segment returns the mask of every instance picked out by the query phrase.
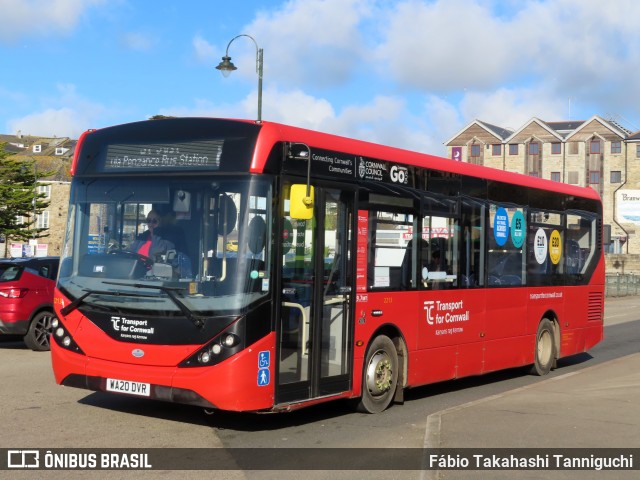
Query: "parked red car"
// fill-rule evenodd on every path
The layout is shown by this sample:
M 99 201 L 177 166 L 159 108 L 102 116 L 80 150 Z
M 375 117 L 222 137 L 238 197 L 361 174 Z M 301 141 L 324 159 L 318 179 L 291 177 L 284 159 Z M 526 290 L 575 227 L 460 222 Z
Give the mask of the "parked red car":
M 0 334 L 19 335 L 24 336 L 24 343 L 33 350 L 42 351 L 49 350 L 49 342 L 51 331 L 51 323 L 55 316 L 53 308 L 53 294 L 59 266 L 59 257 L 38 257 L 30 258 L 0 259 Z

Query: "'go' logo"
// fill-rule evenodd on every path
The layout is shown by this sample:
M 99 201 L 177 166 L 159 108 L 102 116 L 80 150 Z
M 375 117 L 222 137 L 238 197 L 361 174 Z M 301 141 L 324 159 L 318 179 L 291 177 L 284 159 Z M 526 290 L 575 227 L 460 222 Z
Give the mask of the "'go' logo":
M 393 165 L 390 170 L 390 177 L 392 182 L 397 183 L 404 184 L 408 183 L 408 172 L 406 168 L 400 167 Z

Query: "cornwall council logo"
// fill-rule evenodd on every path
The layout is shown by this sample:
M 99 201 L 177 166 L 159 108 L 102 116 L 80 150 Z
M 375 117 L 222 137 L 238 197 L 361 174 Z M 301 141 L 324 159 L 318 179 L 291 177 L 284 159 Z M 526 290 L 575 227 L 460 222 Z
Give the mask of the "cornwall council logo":
M 366 173 L 366 168 L 364 160 L 360 156 L 360 161 L 358 169 L 358 172 L 361 178 L 364 178 Z

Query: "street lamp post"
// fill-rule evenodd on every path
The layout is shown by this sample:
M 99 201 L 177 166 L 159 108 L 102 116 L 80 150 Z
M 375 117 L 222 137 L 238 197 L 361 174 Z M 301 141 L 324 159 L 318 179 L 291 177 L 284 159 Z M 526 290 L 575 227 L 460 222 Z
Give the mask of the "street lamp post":
M 240 37 L 246 37 L 252 40 L 256 48 L 256 70 L 258 77 L 258 112 L 257 121 L 261 123 L 262 117 L 262 89 L 263 67 L 263 49 L 259 48 L 257 43 L 254 38 L 246 34 L 242 34 L 235 37 L 228 43 L 225 56 L 222 57 L 222 60 L 215 68 L 221 71 L 222 75 L 226 77 L 233 71 L 238 69 L 231 61 L 231 57 L 229 55 L 229 47 L 233 41 Z

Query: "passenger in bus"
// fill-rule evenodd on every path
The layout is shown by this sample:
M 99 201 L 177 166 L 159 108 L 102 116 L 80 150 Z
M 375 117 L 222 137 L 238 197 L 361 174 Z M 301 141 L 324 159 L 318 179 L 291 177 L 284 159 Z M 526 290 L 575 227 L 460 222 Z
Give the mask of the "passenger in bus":
M 439 249 L 432 252 L 432 256 L 431 261 L 429 265 L 429 271 L 435 272 L 436 271 L 447 271 L 446 261 L 441 257 Z
M 176 251 L 186 253 L 186 241 L 184 232 L 180 227 L 176 225 L 176 219 L 175 212 L 170 211 L 159 216 L 159 222 L 154 233 L 160 237 L 170 242 L 174 245 Z
M 157 211 L 152 209 L 147 215 L 146 222 L 148 229 L 138 236 L 136 240 L 132 244 L 129 249 L 140 254 L 150 258 L 156 260 L 158 256 L 166 253 L 170 250 L 174 250 L 175 246 L 172 242 L 161 237 L 156 233 L 156 229 L 160 226 L 161 218 Z

